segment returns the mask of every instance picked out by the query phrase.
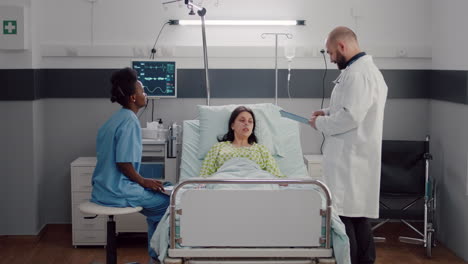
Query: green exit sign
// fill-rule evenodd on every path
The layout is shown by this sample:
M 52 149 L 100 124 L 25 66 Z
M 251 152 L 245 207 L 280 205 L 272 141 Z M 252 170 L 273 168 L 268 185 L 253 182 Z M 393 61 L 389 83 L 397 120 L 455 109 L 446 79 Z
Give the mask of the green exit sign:
M 3 21 L 3 34 L 6 35 L 16 35 L 17 33 L 17 21 L 15 20 L 7 20 Z

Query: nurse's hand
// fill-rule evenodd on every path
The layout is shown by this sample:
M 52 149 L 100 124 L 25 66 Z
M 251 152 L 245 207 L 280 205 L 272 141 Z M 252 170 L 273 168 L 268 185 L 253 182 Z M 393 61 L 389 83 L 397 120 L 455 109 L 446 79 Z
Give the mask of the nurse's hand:
M 145 188 L 160 192 L 163 192 L 164 190 L 163 184 L 162 182 L 155 179 L 144 178 L 144 179 L 141 185 Z

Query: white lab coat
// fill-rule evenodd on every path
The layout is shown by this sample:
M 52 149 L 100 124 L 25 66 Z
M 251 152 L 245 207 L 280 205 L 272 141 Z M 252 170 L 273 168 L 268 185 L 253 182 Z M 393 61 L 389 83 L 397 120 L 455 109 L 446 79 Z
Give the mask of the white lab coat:
M 371 56 L 365 55 L 344 69 L 336 81 L 331 96 L 329 108 L 323 109 L 326 115 L 316 118 L 316 128 L 325 134 L 326 138 L 323 153 L 324 180 L 332 193 L 334 208 L 339 216 L 377 218 L 379 214 L 379 201 L 381 162 L 381 150 L 384 110 L 387 94 L 387 86 L 381 73 L 375 65 Z

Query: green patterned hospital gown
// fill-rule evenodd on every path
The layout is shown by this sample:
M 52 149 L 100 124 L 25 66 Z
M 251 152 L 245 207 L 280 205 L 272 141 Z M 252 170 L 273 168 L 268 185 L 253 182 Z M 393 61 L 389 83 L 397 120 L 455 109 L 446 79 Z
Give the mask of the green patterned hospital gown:
M 260 167 L 262 169 L 277 177 L 287 177 L 282 175 L 275 160 L 266 147 L 260 144 L 255 143 L 249 147 L 234 147 L 230 141 L 216 143 L 205 156 L 200 173 L 200 177 L 208 177 L 215 173 L 225 162 L 233 158 L 247 158 L 257 163 Z

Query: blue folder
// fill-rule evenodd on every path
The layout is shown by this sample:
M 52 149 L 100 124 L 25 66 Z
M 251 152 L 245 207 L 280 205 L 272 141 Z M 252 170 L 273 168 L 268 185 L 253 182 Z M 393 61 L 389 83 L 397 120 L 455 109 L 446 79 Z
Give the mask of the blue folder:
M 280 113 L 282 117 L 288 118 L 298 122 L 303 123 L 309 125 L 309 119 L 297 115 L 289 112 L 283 111 L 285 110 L 280 110 Z

